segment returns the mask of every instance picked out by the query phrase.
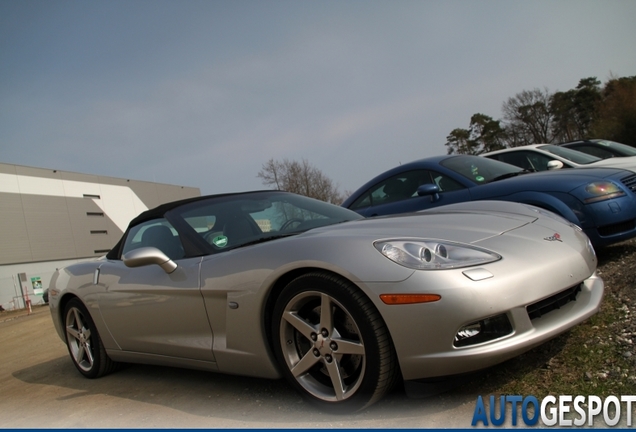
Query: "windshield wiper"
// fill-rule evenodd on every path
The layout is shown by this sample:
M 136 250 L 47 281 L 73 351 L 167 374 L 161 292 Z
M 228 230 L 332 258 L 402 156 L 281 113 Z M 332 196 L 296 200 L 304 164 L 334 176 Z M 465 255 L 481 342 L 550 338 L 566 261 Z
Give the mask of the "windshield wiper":
M 489 183 L 508 178 L 515 177 L 519 175 L 535 172 L 535 171 L 527 169 L 525 169 L 521 171 L 508 173 L 500 175 L 496 177 L 489 181 Z

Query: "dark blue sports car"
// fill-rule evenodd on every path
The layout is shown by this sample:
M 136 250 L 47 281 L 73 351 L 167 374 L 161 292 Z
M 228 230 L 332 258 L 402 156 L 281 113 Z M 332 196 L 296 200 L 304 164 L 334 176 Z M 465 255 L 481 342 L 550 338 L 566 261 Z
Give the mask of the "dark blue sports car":
M 398 166 L 372 179 L 350 196 L 342 205 L 365 216 L 376 216 L 417 211 L 459 202 L 479 200 L 503 200 L 529 204 L 552 211 L 582 228 L 596 248 L 636 237 L 636 174 L 626 170 L 610 168 L 583 168 L 575 170 L 561 170 L 532 173 L 512 165 L 486 158 L 464 155 L 452 155 L 428 158 Z

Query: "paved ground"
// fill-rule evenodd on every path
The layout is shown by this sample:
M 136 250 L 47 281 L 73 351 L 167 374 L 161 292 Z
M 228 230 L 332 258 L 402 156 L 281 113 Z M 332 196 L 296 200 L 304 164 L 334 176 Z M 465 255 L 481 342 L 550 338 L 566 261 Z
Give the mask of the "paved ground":
M 31 315 L 16 313 L 0 315 L 0 428 L 64 428 L 109 427 L 258 428 L 333 428 L 352 427 L 373 428 L 470 427 L 477 394 L 464 394 L 459 390 L 426 399 L 408 399 L 400 389 L 372 407 L 358 414 L 342 416 L 323 413 L 308 405 L 282 381 L 273 381 L 162 367 L 131 365 L 116 373 L 96 380 L 85 379 L 74 368 L 64 345 L 55 332 L 47 306 L 35 307 Z

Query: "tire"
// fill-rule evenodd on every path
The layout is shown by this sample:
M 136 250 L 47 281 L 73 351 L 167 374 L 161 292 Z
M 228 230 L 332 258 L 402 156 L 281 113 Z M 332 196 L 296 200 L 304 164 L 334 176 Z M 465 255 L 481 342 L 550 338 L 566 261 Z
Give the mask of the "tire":
M 390 390 L 399 375 L 395 352 L 386 325 L 374 305 L 355 285 L 333 276 L 321 273 L 311 273 L 299 277 L 288 284 L 283 290 L 274 308 L 272 326 L 274 351 L 286 379 L 310 402 L 322 409 L 338 412 L 351 412 L 363 409 L 374 403 Z
M 95 325 L 85 306 L 80 300 L 75 298 L 69 301 L 64 310 L 65 338 L 68 350 L 73 363 L 81 374 L 88 378 L 98 378 L 107 374 L 115 370 L 118 365 L 108 357 Z

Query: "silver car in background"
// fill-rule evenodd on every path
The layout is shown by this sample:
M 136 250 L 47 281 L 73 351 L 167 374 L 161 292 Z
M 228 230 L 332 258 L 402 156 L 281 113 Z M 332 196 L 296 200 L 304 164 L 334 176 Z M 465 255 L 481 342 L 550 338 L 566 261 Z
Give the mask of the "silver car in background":
M 354 411 L 371 405 L 402 380 L 412 386 L 420 380 L 474 371 L 502 362 L 558 335 L 597 312 L 604 290 L 602 281 L 595 273 L 597 259 L 587 237 L 575 226 L 553 214 L 531 206 L 507 202 L 485 201 L 458 204 L 412 214 L 366 219 L 347 209 L 286 192 L 263 191 L 195 198 L 163 205 L 135 217 L 114 250 L 101 259 L 71 265 L 55 273 L 50 284 L 50 307 L 54 324 L 80 374 L 93 379 L 115 370 L 119 362 L 165 365 L 276 379 L 284 376 L 303 396 L 323 409 Z

